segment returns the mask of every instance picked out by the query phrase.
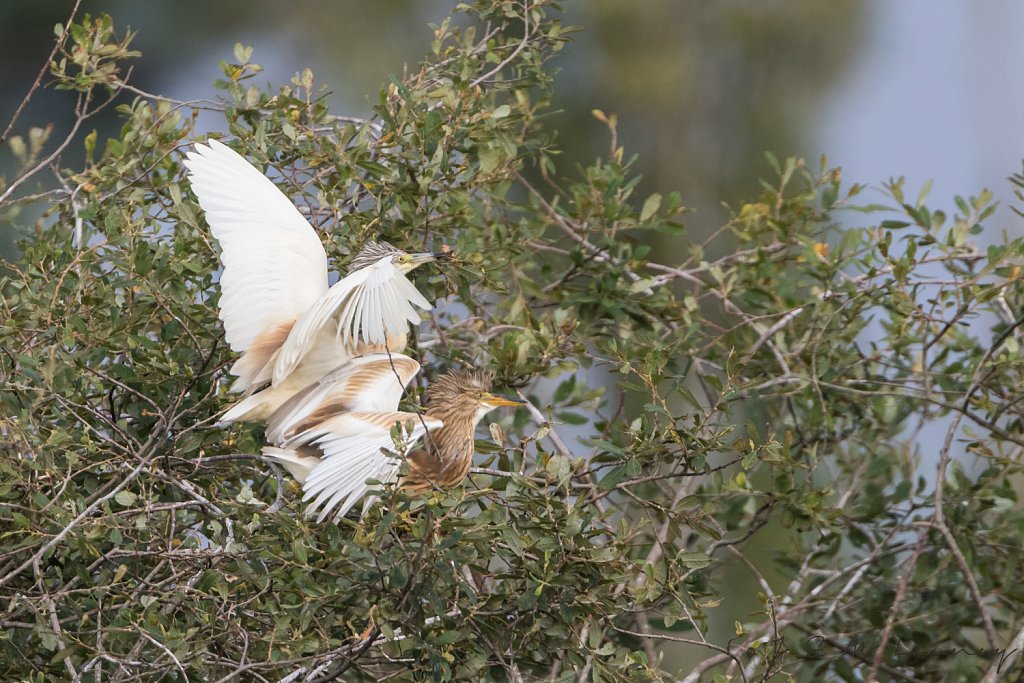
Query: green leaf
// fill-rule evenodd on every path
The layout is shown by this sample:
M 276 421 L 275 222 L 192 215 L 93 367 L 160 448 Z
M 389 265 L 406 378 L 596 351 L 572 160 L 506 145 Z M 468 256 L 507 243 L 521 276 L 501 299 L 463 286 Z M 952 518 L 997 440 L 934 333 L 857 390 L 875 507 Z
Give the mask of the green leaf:
M 233 54 L 235 59 L 238 64 L 246 64 L 250 61 L 253 51 L 253 47 L 244 45 L 241 43 L 235 43 L 233 50 Z
M 634 281 L 630 284 L 629 291 L 632 294 L 643 292 L 657 284 L 657 280 L 650 278 L 645 278 Z
M 303 542 L 301 538 L 297 538 L 292 541 L 292 554 L 296 561 L 303 565 L 308 564 L 308 556 L 305 544 Z
M 692 569 L 700 569 L 708 567 L 711 563 L 711 558 L 702 552 L 685 551 L 678 554 L 676 559 L 685 566 Z
M 660 207 L 662 202 L 662 195 L 655 193 L 647 197 L 643 205 L 640 216 L 640 222 L 647 222 L 654 216 Z
M 625 465 L 621 465 L 609 471 L 599 482 L 599 488 L 606 491 L 613 489 L 623 481 L 627 475 L 628 470 Z
M 123 489 L 116 493 L 114 497 L 115 501 L 122 506 L 127 507 L 134 505 L 138 497 L 133 492 Z
M 496 147 L 484 147 L 477 151 L 481 173 L 489 173 L 494 171 L 501 156 L 501 151 Z

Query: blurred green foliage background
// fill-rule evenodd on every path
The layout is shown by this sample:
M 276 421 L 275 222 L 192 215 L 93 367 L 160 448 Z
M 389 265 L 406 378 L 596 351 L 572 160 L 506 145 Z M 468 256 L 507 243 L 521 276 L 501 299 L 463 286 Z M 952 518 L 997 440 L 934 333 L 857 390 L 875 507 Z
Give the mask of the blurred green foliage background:
M 688 227 L 699 234 L 713 231 L 727 216 L 719 203 L 735 201 L 756 191 L 756 178 L 768 172 L 762 156 L 767 149 L 780 155 L 820 155 L 812 138 L 815 114 L 835 83 L 842 78 L 865 29 L 866 5 L 846 0 L 824 4 L 808 0 L 785 2 L 658 0 L 630 3 L 605 1 L 568 4 L 565 24 L 583 27 L 557 61 L 556 98 L 558 143 L 569 158 L 585 164 L 608 149 L 607 128 L 590 114 L 594 107 L 619 116 L 620 142 L 639 158 L 643 192 L 682 190 L 686 205 L 697 210 Z M 229 59 L 236 41 L 255 46 L 255 57 L 265 69 L 257 83 L 280 83 L 307 66 L 332 89 L 331 110 L 364 117 L 382 81 L 420 59 L 431 38 L 427 23 L 439 21 L 452 9 L 449 0 L 311 1 L 284 6 L 268 0 L 137 2 L 129 0 L 85 0 L 81 11 L 109 14 L 138 33 L 131 46 L 143 53 L 129 81 L 140 90 L 183 100 L 213 97 L 218 60 Z M 52 44 L 54 23 L 64 21 L 72 4 L 16 0 L 0 3 L 0 116 L 6 120 L 30 86 Z M 36 95 L 23 119 L 69 125 L 71 93 L 48 90 Z M 0 253 L 11 255 L 11 237 L 0 224 Z M 98 123 L 110 133 L 120 124 L 111 110 Z M 0 150 L 0 165 L 10 165 L 9 153 Z
M 769 175 L 763 152 L 815 158 L 823 152 L 859 181 L 877 183 L 902 174 L 920 183 L 932 177 L 940 197 L 990 187 L 998 199 L 1010 197 L 1005 178 L 1018 169 L 1018 151 L 1024 143 L 1024 89 L 1013 69 L 1024 57 L 1024 8 L 1012 0 L 946 3 L 869 1 L 649 0 L 633 3 L 599 0 L 567 4 L 566 24 L 584 27 L 558 59 L 557 101 L 560 148 L 584 164 L 607 148 L 605 128 L 589 114 L 594 107 L 619 115 L 620 138 L 628 150 L 638 153 L 644 191 L 682 191 L 685 205 L 697 210 L 687 227 L 706 232 L 718 226 L 725 215 L 719 204 L 751 195 L 758 177 Z M 333 89 L 332 110 L 365 115 L 381 82 L 421 57 L 430 37 L 428 23 L 445 17 L 452 4 L 444 0 L 308 1 L 286 7 L 268 0 L 137 2 L 129 0 L 82 0 L 81 11 L 110 14 L 138 33 L 133 45 L 144 53 L 131 77 L 136 88 L 185 100 L 212 96 L 217 60 L 229 58 L 236 41 L 256 46 L 256 58 L 267 69 L 261 83 L 280 83 L 307 65 Z M 54 24 L 65 20 L 73 3 L 6 0 L 0 6 L 0 116 L 5 122 L 31 84 L 52 44 Z M 44 90 L 32 101 L 24 121 L 47 121 L 70 114 L 70 94 Z M 0 223 L 0 253 L 10 255 L 11 237 Z M 0 148 L 0 169 L 10 170 L 10 151 Z M 102 121 L 111 129 L 118 124 L 111 110 Z

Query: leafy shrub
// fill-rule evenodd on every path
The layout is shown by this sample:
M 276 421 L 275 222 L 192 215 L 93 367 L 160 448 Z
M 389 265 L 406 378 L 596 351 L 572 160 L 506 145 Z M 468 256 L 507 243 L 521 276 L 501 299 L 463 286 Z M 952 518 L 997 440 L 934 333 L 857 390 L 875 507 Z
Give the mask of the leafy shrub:
M 435 26 L 431 52 L 419 67 L 383 86 L 371 120 L 334 115 L 308 69 L 273 93 L 248 84 L 259 69 L 245 46 L 223 68 L 223 133 L 297 201 L 342 267 L 362 242 L 379 237 L 403 247 L 449 243 L 458 257 L 442 271 L 419 269 L 416 284 L 440 305 L 412 346 L 432 374 L 451 364 L 493 366 L 501 384 L 530 397 L 530 407 L 491 425 L 470 482 L 417 500 L 391 488 L 365 520 L 316 525 L 303 517 L 294 485 L 258 454 L 263 433 L 257 425 L 219 427 L 230 355 L 217 318 L 217 254 L 182 169 L 197 106 L 129 91 L 124 62 L 137 56 L 105 16 L 59 28 L 53 83 L 77 93 L 76 124 L 64 141 L 50 142 L 43 127 L 6 140 L 22 167 L 0 185 L 0 215 L 16 223 L 27 205 L 47 208 L 3 277 L 0 524 L 1 666 L 5 680 L 231 680 L 531 680 L 766 679 L 779 672 L 800 680 L 866 680 L 882 674 L 908 680 L 994 680 L 1017 667 L 1022 634 L 1021 512 L 1016 492 L 1021 470 L 1021 239 L 982 249 L 973 240 L 993 213 L 989 195 L 957 200 L 952 217 L 908 196 L 902 180 L 889 183 L 885 205 L 859 205 L 861 186 L 843 186 L 838 169 L 771 159 L 776 177 L 705 243 L 688 239 L 679 195 L 636 197 L 637 176 L 615 136 L 615 117 L 596 111 L 613 141 L 606 157 L 572 171 L 562 162 L 544 120 L 552 94 L 548 61 L 568 40 L 553 3 L 500 1 L 461 5 L 465 17 Z M 101 143 L 87 122 L 109 104 L 124 118 L 120 135 Z M 82 168 L 59 167 L 53 188 L 40 179 L 70 144 L 86 149 Z M 737 603 L 758 605 L 724 634 L 712 618 Z M 660 660 L 668 646 L 685 648 L 690 664 L 679 673 Z M 655 241 L 684 256 L 673 266 L 650 250 Z M 863 228 L 840 228 L 839 214 L 878 220 Z

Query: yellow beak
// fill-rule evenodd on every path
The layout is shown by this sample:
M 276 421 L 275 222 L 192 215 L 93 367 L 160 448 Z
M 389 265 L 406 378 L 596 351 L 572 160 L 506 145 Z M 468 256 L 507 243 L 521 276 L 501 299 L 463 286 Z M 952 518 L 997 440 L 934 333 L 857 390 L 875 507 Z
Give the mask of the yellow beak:
M 407 273 L 423 264 L 439 260 L 436 254 L 428 252 L 415 253 L 408 254 L 401 259 L 397 264 L 400 272 Z
M 487 394 L 484 398 L 482 402 L 489 407 L 514 406 L 518 406 L 525 405 L 525 401 Z

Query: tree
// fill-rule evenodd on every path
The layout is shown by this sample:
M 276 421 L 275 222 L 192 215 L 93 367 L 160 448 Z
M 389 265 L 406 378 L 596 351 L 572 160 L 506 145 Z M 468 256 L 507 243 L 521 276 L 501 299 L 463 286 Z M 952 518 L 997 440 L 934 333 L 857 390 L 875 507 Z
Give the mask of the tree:
M 634 197 L 637 176 L 616 138 L 616 116 L 594 111 L 610 132 L 608 155 L 584 167 L 561 161 L 544 122 L 552 95 L 548 60 L 568 41 L 554 2 L 478 1 L 436 27 L 430 54 L 421 65 L 382 88 L 372 120 L 332 114 L 308 70 L 272 93 L 247 84 L 259 68 L 244 45 L 223 68 L 223 132 L 303 207 L 341 264 L 367 239 L 381 237 L 403 247 L 446 242 L 457 258 L 443 273 L 417 272 L 417 286 L 444 302 L 411 346 L 433 374 L 452 364 L 493 366 L 501 384 L 529 398 L 529 407 L 491 426 L 470 482 L 416 499 L 390 486 L 366 519 L 319 525 L 307 519 L 287 477 L 260 456 L 259 426 L 220 428 L 230 355 L 216 317 L 216 252 L 181 167 L 199 104 L 148 96 L 125 83 L 125 61 L 137 56 L 105 16 L 60 28 L 50 78 L 78 94 L 75 128 L 55 144 L 40 126 L 6 141 L 23 166 L 0 185 L 0 215 L 14 222 L 27 204 L 47 208 L 3 277 L 0 524 L 2 671 L 9 680 L 653 680 L 994 680 L 1019 673 L 1024 628 L 1021 512 L 1014 486 L 1021 473 L 1021 239 L 982 250 L 972 241 L 994 210 L 988 194 L 957 200 L 953 217 L 908 196 L 902 179 L 888 183 L 886 204 L 858 205 L 861 185 L 843 186 L 839 169 L 771 158 L 775 176 L 706 243 L 688 242 L 679 195 Z M 91 114 L 109 104 L 124 116 L 120 135 L 103 143 L 86 130 Z M 689 251 L 683 264 L 664 265 L 643 243 L 651 233 L 666 233 Z M 725 634 L 713 626 L 721 604 L 757 604 Z M 714 240 L 739 240 L 736 252 L 709 263 L 702 256 Z M 87 159 L 79 169 L 60 164 L 62 151 L 81 144 Z M 691 662 L 673 671 L 661 657 L 684 645 Z M 866 227 L 840 228 L 838 215 L 867 216 Z M 944 435 L 933 454 L 917 438 L 928 431 Z M 57 185 L 41 180 L 52 166 Z

